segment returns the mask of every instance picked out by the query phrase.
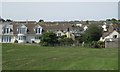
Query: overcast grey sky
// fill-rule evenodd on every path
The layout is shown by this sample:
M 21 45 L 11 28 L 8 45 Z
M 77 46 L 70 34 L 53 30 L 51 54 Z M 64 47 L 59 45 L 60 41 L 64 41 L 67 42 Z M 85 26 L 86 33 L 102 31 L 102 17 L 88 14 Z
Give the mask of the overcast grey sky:
M 119 0 L 118 7 L 118 17 L 120 20 L 120 2 Z
M 61 21 L 68 20 L 97 20 L 111 18 L 118 18 L 118 2 L 3 2 L 2 5 L 2 17 L 6 19 L 7 18 L 9 18 L 15 20 L 36 20 L 38 21 L 39 19 L 43 19 L 47 21 L 58 21 L 63 20 Z

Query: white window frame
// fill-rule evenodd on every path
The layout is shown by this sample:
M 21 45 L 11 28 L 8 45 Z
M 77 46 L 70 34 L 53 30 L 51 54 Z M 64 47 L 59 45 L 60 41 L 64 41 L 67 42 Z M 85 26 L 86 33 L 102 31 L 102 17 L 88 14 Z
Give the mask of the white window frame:
M 35 30 L 36 35 L 37 34 L 41 34 L 41 28 L 40 27 L 36 27 Z
M 8 42 L 6 43 L 11 42 L 11 36 L 2 36 L 2 42 Z
M 17 32 L 20 34 L 26 34 L 27 32 L 27 28 L 25 27 L 21 27 L 17 29 Z
M 3 33 L 8 34 L 10 33 L 10 28 L 6 27 L 7 28 L 3 28 Z
M 60 33 L 56 34 L 59 36 L 62 36 L 62 34 Z
M 41 39 L 40 38 L 40 36 L 35 36 L 35 40 Z
M 18 36 L 18 40 L 26 40 L 26 36 Z

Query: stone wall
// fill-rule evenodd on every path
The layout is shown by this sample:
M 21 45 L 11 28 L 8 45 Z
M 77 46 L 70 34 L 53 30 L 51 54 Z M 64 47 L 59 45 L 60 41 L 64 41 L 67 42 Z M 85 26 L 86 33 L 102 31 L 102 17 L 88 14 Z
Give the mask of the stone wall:
M 105 40 L 105 48 L 119 48 L 120 44 L 119 46 L 120 42 L 120 38 L 116 38 L 118 39 L 113 39 L 109 40 L 111 39 Z

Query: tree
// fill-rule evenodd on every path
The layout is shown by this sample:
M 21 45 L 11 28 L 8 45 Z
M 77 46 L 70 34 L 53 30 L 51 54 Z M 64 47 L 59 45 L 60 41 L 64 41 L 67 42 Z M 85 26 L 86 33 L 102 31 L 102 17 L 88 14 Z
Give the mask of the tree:
M 111 19 L 112 23 L 114 23 L 114 24 L 118 21 L 114 18 Z
M 69 46 L 73 44 L 75 42 L 70 38 L 65 37 L 63 38 L 59 38 L 58 40 L 60 45 L 69 45 Z
M 106 19 L 106 21 L 111 21 L 111 19 Z
M 120 22 L 120 18 L 118 21 Z
M 44 20 L 40 19 L 39 22 L 44 22 Z
M 6 22 L 12 22 L 12 20 L 8 19 L 6 19 Z
M 1 18 L 0 17 L 0 22 L 5 22 L 5 20 Z
M 80 34 L 82 35 L 78 37 L 76 37 L 76 39 L 79 43 L 83 43 L 84 41 L 84 34 Z
M 103 29 L 97 25 L 95 24 L 91 24 L 91 26 L 90 24 L 88 28 L 84 33 L 83 38 L 85 42 L 87 42 L 98 41 L 102 35 L 103 31 Z
M 87 19 L 86 24 L 89 24 L 89 21 Z
M 118 21 L 114 18 L 110 19 L 113 21 Z
M 44 46 L 48 46 L 48 45 L 52 46 L 56 44 L 57 44 L 58 40 L 57 39 L 57 35 L 55 33 L 51 32 L 45 32 L 47 33 L 43 33 L 43 35 L 41 37 L 41 42 L 40 43 Z

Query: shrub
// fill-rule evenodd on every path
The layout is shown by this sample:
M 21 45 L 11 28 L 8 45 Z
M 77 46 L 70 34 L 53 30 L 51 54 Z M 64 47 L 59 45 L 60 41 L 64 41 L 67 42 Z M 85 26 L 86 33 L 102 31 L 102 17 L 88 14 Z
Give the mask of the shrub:
M 98 41 L 97 43 L 100 48 L 105 48 L 105 42 L 102 41 Z
M 41 45 L 45 46 L 49 45 L 50 46 L 55 46 L 53 45 L 57 44 L 58 40 L 56 39 L 58 39 L 56 34 L 52 32 L 47 32 L 43 34 L 42 33 L 41 39 L 41 43 L 40 41 Z
M 62 38 L 58 40 L 60 45 L 71 45 L 75 42 L 70 38 Z
M 91 48 L 99 48 L 99 47 L 96 41 L 92 41 L 90 45 Z

